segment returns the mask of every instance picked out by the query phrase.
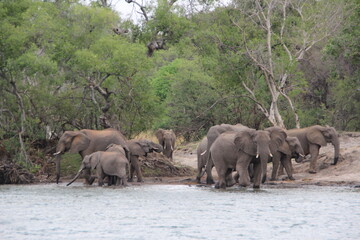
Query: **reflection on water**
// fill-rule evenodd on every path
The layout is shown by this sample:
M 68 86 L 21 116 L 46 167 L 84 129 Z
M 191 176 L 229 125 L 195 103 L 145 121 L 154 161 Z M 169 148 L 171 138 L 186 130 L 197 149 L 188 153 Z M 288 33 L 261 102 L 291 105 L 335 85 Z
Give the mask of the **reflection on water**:
M 79 183 L 75 183 L 68 188 L 63 184 L 8 186 L 0 186 L 1 209 L 0 214 L 0 239 L 142 239 L 360 239 L 360 190 L 341 187 L 313 187 L 282 189 L 265 187 L 261 190 L 231 188 L 226 190 L 217 190 L 213 188 L 181 185 L 145 185 L 122 188 L 98 187 L 94 186 L 86 187 Z

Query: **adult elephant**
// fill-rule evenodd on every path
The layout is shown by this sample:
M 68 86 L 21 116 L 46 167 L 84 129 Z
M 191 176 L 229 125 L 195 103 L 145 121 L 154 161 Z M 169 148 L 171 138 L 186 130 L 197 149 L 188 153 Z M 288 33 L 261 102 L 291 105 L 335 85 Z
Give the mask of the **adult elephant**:
M 304 157 L 304 152 L 302 147 L 299 141 L 296 137 L 287 137 L 285 141 L 283 143 L 277 150 L 272 153 L 273 155 L 272 159 L 271 159 L 273 166 L 272 172 L 271 179 L 269 179 L 273 181 L 277 179 L 277 175 L 280 164 L 285 167 L 288 177 L 291 180 L 295 180 L 293 176 L 291 159 L 294 158 L 297 163 L 303 162 L 302 161 Z M 276 147 L 274 146 L 270 146 L 270 150 L 272 147 Z
M 137 180 L 139 182 L 143 182 L 143 180 L 140 163 L 139 161 L 139 157 L 146 157 L 148 153 L 155 152 L 162 152 L 163 150 L 162 146 L 151 141 L 145 140 L 137 140 L 133 139 L 133 140 L 126 141 L 130 151 L 130 175 L 129 182 L 133 182 L 134 172 L 136 172 Z
M 160 145 L 163 147 L 163 154 L 171 160 L 173 160 L 173 154 L 175 147 L 176 136 L 174 132 L 170 129 L 171 130 L 158 129 L 155 133 L 156 136 Z
M 117 179 L 116 185 L 122 185 L 127 186 L 127 178 L 126 169 L 128 168 L 129 162 L 126 157 L 125 152 L 110 152 L 98 151 L 85 156 L 80 167 L 80 169 L 77 174 L 72 181 L 67 184 L 67 187 L 76 180 L 80 175 L 82 171 L 87 169 L 96 170 L 97 175 L 98 179 L 98 185 L 103 186 L 105 177 L 115 176 Z
M 208 184 L 213 184 L 214 182 L 212 175 L 212 169 L 214 165 L 211 158 L 210 157 L 209 152 L 212 145 L 219 136 L 223 133 L 229 131 L 241 131 L 245 129 L 249 129 L 249 128 L 241 124 L 232 125 L 228 124 L 222 124 L 220 125 L 216 125 L 209 128 L 207 135 L 207 146 L 206 151 L 205 151 L 200 154 L 204 155 L 208 155 L 206 157 L 206 163 L 205 170 L 207 175 L 206 182 Z
M 240 177 L 239 182 L 240 186 L 247 187 L 250 183 L 249 171 L 248 171 L 250 163 L 253 164 L 254 175 L 253 180 L 254 181 L 253 188 L 259 188 L 262 181 L 266 180 L 266 173 L 268 160 L 272 155 L 270 149 L 270 143 L 275 147 L 280 147 L 287 137 L 285 131 L 277 127 L 272 127 L 265 130 L 258 130 L 247 128 L 237 132 L 234 131 L 222 133 L 215 141 L 210 148 L 210 156 L 215 166 L 219 179 L 215 186 L 217 188 L 225 188 L 236 183 L 232 177 L 232 173 L 235 168 Z
M 288 136 L 294 137 L 298 138 L 304 151 L 305 155 L 311 154 L 310 161 L 310 165 L 309 172 L 314 174 L 317 172 L 316 167 L 317 169 L 316 163 L 319 153 L 320 148 L 327 145 L 327 143 L 331 143 L 334 147 L 334 161 L 332 165 L 336 165 L 339 158 L 339 152 L 340 144 L 338 134 L 334 127 L 326 127 L 318 125 L 314 125 L 306 128 L 296 129 L 291 129 L 287 131 Z
M 62 154 L 66 152 L 73 153 L 79 153 L 83 160 L 85 156 L 98 151 L 105 151 L 108 145 L 112 144 L 112 143 L 121 145 L 126 151 L 130 151 L 127 145 L 125 136 L 121 132 L 114 129 L 109 128 L 104 130 L 95 130 L 85 129 L 77 131 L 65 131 L 63 135 L 60 138 L 56 148 L 55 158 L 56 168 L 56 182 L 59 183 L 60 173 L 60 162 Z M 95 180 L 90 177 L 90 170 L 86 168 L 85 175 L 86 183 L 91 184 Z
M 208 142 L 207 137 L 204 137 L 197 147 L 197 159 L 198 173 L 196 179 L 198 183 L 202 183 L 200 182 L 202 175 L 206 172 L 202 170 L 205 168 L 208 157 L 209 152 L 205 150 L 207 150 L 207 146 Z

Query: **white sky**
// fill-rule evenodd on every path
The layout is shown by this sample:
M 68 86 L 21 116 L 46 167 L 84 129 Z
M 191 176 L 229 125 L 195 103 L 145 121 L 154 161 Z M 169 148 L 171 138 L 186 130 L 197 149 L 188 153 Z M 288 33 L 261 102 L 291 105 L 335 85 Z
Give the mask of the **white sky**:
M 110 3 L 112 8 L 119 12 L 120 16 L 122 20 L 126 20 L 130 19 L 134 21 L 136 23 L 143 19 L 143 16 L 139 7 L 139 6 L 133 3 L 128 3 L 124 0 L 109 0 L 108 2 Z M 194 3 L 196 1 L 186 0 L 180 0 L 175 3 L 181 5 L 187 9 L 187 11 L 200 11 L 201 7 L 193 5 L 190 6 L 190 3 Z M 157 4 L 157 0 L 134 0 L 143 6 L 149 4 L 149 3 L 153 4 Z M 223 5 L 221 6 L 227 5 L 229 4 L 231 0 L 220 0 L 217 5 Z M 82 0 L 86 3 L 86 1 L 88 3 L 92 0 Z

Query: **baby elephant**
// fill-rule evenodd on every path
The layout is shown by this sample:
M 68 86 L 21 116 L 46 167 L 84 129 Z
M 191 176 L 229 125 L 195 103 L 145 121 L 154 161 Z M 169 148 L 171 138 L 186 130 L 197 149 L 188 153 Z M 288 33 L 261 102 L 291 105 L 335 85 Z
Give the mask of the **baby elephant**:
M 98 180 L 98 186 L 102 186 L 104 182 L 104 178 L 107 176 L 116 176 L 117 180 L 116 185 L 121 185 L 127 186 L 127 179 L 126 170 L 129 166 L 129 162 L 124 154 L 119 152 L 109 152 L 99 151 L 86 156 L 85 156 L 80 167 L 80 170 L 71 182 L 66 185 L 68 186 L 76 180 L 84 169 L 96 169 Z

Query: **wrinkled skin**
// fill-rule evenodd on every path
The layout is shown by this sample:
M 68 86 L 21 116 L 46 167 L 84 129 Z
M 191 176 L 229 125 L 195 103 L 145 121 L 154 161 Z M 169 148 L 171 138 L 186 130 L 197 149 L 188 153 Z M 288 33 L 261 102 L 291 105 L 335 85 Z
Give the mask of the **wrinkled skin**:
M 173 160 L 173 154 L 175 147 L 176 136 L 174 132 L 171 130 L 158 129 L 155 133 L 156 136 L 160 145 L 162 146 L 163 150 L 163 154 L 171 160 Z
M 313 173 L 313 174 L 317 172 L 317 160 L 319 153 L 320 148 L 327 145 L 327 143 L 331 143 L 334 147 L 334 160 L 333 165 L 335 165 L 339 158 L 339 152 L 340 144 L 338 134 L 333 127 L 324 127 L 319 125 L 315 125 L 310 127 L 298 129 L 287 130 L 288 137 L 289 136 L 298 138 L 304 151 L 305 155 L 311 154 L 310 161 L 310 166 L 309 173 Z
M 136 172 L 137 180 L 139 182 L 143 182 L 143 180 L 140 163 L 139 161 L 139 157 L 146 157 L 148 153 L 155 152 L 161 153 L 163 150 L 162 146 L 151 141 L 145 140 L 134 140 L 136 139 L 127 141 L 127 144 L 129 148 L 130 152 L 130 175 L 129 182 L 133 182 L 134 172 Z
M 125 136 L 120 132 L 114 129 L 96 130 L 83 129 L 79 131 L 66 131 L 60 138 L 56 148 L 55 159 L 56 164 L 57 184 L 60 177 L 60 163 L 61 157 L 65 152 L 76 153 L 80 154 L 80 155 L 83 160 L 85 156 L 98 151 L 105 151 L 108 145 L 113 143 L 118 144 L 128 151 L 128 149 Z M 90 184 L 95 180 L 90 177 L 90 170 L 86 168 L 85 175 L 86 183 Z
M 207 146 L 206 153 L 203 152 L 203 154 L 206 154 L 206 165 L 205 170 L 207 175 L 206 182 L 208 184 L 213 184 L 214 182 L 212 175 L 212 169 L 214 165 L 208 153 L 209 153 L 210 149 L 212 145 L 219 136 L 223 133 L 229 131 L 241 131 L 245 129 L 249 129 L 249 128 L 241 124 L 232 125 L 228 124 L 222 124 L 220 125 L 216 125 L 211 127 L 208 132 L 206 138 L 207 136 Z
M 207 137 L 204 137 L 197 147 L 197 157 L 198 169 L 198 173 L 196 179 L 199 184 L 200 182 L 200 180 L 204 172 L 203 169 L 205 168 L 208 157 L 209 152 L 205 150 L 207 150 Z
M 253 188 L 259 188 L 262 181 L 266 179 L 267 162 L 272 155 L 270 151 L 270 143 L 278 147 L 286 140 L 286 134 L 282 129 L 273 127 L 266 130 L 245 129 L 241 131 L 235 132 L 236 131 L 222 133 L 215 141 L 210 148 L 210 156 L 215 166 L 219 179 L 215 186 L 217 188 L 225 188 L 234 184 L 235 182 L 231 174 L 235 168 L 240 177 L 239 184 L 244 187 L 250 185 L 249 168 L 250 163 L 253 164 L 254 176 Z
M 115 144 L 111 144 L 106 148 L 106 152 L 116 152 L 120 153 L 125 156 L 126 156 L 127 159 L 130 159 L 130 153 L 129 151 L 124 149 L 121 145 Z M 108 183 L 109 186 L 118 184 L 117 183 L 118 179 L 116 176 L 109 176 Z M 128 176 L 130 176 L 130 164 L 128 164 L 128 170 L 127 168 Z
M 296 137 L 287 137 L 283 144 L 280 146 L 276 152 L 272 153 L 273 155 L 272 161 L 273 165 L 272 173 L 271 178 L 272 181 L 276 180 L 277 178 L 278 171 L 280 164 L 285 167 L 288 177 L 290 180 L 294 180 L 291 160 L 294 156 L 296 162 L 298 163 L 302 162 L 302 161 L 304 157 L 304 152 L 299 141 Z
M 129 164 L 125 154 L 118 152 L 110 152 L 98 151 L 84 157 L 78 173 L 74 178 L 68 185 L 69 185 L 79 177 L 81 172 L 86 169 L 96 170 L 96 172 L 98 179 L 98 185 L 103 187 L 104 182 L 104 178 L 108 176 L 116 176 L 117 180 L 116 185 L 122 185 L 127 186 L 127 180 L 126 169 L 128 168 Z

